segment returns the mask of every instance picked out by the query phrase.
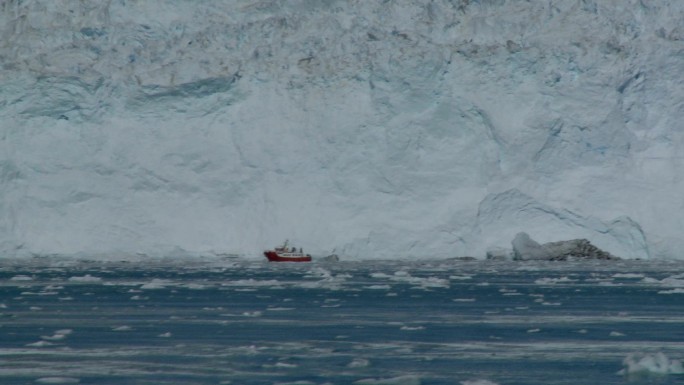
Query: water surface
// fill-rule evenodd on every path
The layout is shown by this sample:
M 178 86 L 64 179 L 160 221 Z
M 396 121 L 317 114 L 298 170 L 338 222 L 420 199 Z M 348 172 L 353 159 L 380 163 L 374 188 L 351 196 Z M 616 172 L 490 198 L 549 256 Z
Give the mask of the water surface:
M 684 263 L 631 261 L 607 262 L 474 262 L 452 261 L 399 262 L 394 261 L 284 264 L 235 260 L 158 260 L 142 262 L 73 261 L 36 258 L 29 260 L 0 260 L 0 384 L 78 383 L 83 384 L 365 384 L 684 384 L 680 362 L 684 357 Z

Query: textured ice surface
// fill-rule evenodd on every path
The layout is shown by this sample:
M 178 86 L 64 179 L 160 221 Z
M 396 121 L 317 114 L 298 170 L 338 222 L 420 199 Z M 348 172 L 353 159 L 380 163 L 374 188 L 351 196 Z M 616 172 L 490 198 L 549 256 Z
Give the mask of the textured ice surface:
M 684 368 L 681 361 L 669 359 L 666 355 L 661 352 L 653 354 L 630 354 L 623 362 L 625 368 L 620 374 L 655 374 L 659 375 L 676 374 L 684 374 Z
M 487 249 L 507 247 L 515 234 L 524 230 L 541 243 L 582 237 L 613 254 L 624 258 L 677 257 L 682 249 L 684 141 L 682 0 L 490 1 L 313 1 L 309 0 L 202 2 L 184 0 L 79 2 L 66 0 L 0 1 L 0 252 L 4 255 L 73 255 L 128 259 L 150 255 L 247 255 L 258 259 L 262 250 L 288 238 L 317 256 L 335 252 L 344 258 L 448 257 L 471 255 L 483 259 Z

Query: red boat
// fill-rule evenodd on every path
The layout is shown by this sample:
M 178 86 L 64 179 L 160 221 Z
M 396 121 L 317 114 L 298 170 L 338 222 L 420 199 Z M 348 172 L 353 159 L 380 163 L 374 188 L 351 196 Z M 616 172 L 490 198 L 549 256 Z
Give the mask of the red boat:
M 268 250 L 264 252 L 265 257 L 271 262 L 310 262 L 312 259 L 309 254 L 303 254 L 301 247 L 298 253 L 296 248 L 289 248 L 287 239 L 281 247 L 277 247 L 273 250 Z

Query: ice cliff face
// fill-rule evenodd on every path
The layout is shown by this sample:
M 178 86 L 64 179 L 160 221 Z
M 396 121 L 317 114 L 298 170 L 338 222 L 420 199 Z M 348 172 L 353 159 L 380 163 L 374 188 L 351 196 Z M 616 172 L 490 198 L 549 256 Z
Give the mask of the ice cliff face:
M 0 0 L 0 255 L 65 254 L 105 255 L 235 253 L 258 258 L 261 250 L 287 238 L 314 254 L 336 253 L 355 258 L 483 256 L 489 247 L 509 247 L 514 235 L 523 230 L 540 242 L 585 238 L 606 251 L 625 258 L 683 257 L 684 209 L 684 2 L 677 0 L 394 0 L 134 1 Z

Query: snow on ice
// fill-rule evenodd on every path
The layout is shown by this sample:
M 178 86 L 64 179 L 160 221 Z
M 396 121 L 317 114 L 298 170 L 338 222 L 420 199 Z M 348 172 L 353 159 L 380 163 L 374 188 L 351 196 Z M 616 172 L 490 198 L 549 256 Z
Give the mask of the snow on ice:
M 465 256 L 484 258 L 487 251 L 508 248 L 515 234 L 524 231 L 540 243 L 581 238 L 612 254 L 625 258 L 681 257 L 684 201 L 683 91 L 684 57 L 682 53 L 684 2 L 624 0 L 536 2 L 398 1 L 391 2 L 339 1 L 123 2 L 76 2 L 64 0 L 1 1 L 0 7 L 0 188 L 0 253 L 4 256 L 60 255 L 116 258 L 148 256 L 237 255 L 261 258 L 260 251 L 287 238 L 317 256 L 334 252 L 348 258 L 444 257 Z

